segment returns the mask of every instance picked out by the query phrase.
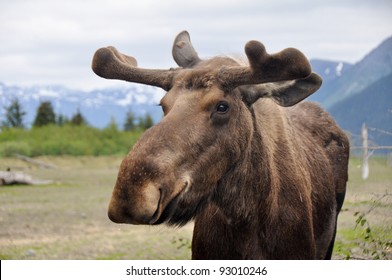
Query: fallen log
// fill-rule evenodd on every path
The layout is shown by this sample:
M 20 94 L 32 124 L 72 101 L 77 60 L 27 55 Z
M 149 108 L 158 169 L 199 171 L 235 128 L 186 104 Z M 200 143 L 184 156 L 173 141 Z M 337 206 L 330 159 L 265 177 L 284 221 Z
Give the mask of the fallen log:
M 42 168 L 51 169 L 56 169 L 57 167 L 55 165 L 43 162 L 39 160 L 35 159 L 25 156 L 19 154 L 15 154 L 15 157 L 26 162 L 36 165 Z
M 4 171 L 0 171 L 0 185 L 13 185 L 18 184 L 29 185 L 33 184 L 33 179 L 29 175 L 19 172 Z

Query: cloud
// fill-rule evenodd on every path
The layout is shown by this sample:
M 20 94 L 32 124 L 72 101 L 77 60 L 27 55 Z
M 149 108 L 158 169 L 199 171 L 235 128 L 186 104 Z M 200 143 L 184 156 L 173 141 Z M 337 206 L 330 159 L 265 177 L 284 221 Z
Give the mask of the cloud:
M 392 35 L 392 20 L 390 16 L 392 9 L 392 2 L 386 0 L 360 1 L 304 1 L 275 0 L 263 1 L 254 0 L 216 1 L 207 0 L 191 1 L 170 0 L 162 1 L 147 0 L 139 1 L 115 0 L 70 0 L 66 1 L 44 0 L 15 0 L 0 2 L 0 16 L 1 20 L 0 37 L 5 38 L 0 45 L 0 81 L 12 84 L 30 84 L 49 83 L 62 84 L 72 87 L 88 88 L 117 85 L 118 82 L 104 80 L 95 76 L 90 69 L 91 58 L 96 49 L 103 46 L 114 45 L 122 52 L 135 56 L 142 67 L 165 68 L 175 66 L 171 54 L 172 41 L 177 33 L 185 29 L 189 31 L 196 49 L 201 57 L 211 56 L 219 54 L 243 54 L 244 45 L 248 40 L 255 39 L 262 41 L 270 52 L 275 52 L 290 46 L 299 48 L 309 57 L 356 62 L 387 37 Z

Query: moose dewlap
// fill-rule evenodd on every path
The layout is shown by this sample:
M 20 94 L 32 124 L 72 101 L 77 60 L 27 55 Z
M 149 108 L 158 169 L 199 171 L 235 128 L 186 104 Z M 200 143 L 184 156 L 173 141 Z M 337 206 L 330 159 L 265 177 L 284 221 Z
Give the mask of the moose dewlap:
M 245 64 L 228 57 L 219 56 L 204 60 L 200 58 L 191 43 L 188 32 L 183 31 L 175 38 L 172 54 L 179 67 L 166 70 L 138 68 L 135 58 L 120 53 L 113 47 L 101 48 L 95 53 L 92 64 L 93 72 L 102 77 L 156 86 L 168 91 L 160 102 L 164 115 L 162 121 L 145 132 L 122 162 L 109 206 L 108 215 L 113 222 L 121 223 L 154 225 L 164 223 L 181 226 L 194 218 L 195 222 L 192 244 L 192 259 L 331 259 L 336 232 L 337 217 L 343 203 L 346 188 L 349 151 L 349 140 L 331 117 L 316 104 L 301 101 L 321 87 L 321 78 L 313 72 L 306 57 L 297 49 L 289 48 L 275 54 L 268 54 L 259 41 L 249 41 L 244 48 L 249 63 Z

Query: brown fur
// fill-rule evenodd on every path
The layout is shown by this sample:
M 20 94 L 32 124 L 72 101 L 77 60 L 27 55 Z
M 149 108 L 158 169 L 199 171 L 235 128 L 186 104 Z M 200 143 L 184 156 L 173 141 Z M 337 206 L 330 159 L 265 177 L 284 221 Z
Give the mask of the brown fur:
M 337 193 L 344 194 L 347 177 L 348 142 L 346 137 L 331 118 L 316 105 L 311 103 L 302 103 L 291 108 L 278 110 L 264 107 L 276 107 L 275 103 L 263 101 L 256 105 L 260 111 L 255 131 L 257 140 L 253 151 L 261 146 L 266 148 L 251 156 L 252 160 L 244 161 L 245 165 L 240 168 L 240 174 L 231 174 L 230 183 L 240 187 L 232 196 L 217 197 L 215 203 L 210 205 L 201 216 L 196 218 L 193 242 L 193 258 L 211 259 L 231 258 L 252 259 L 256 258 L 279 259 L 319 259 L 330 258 L 329 247 L 334 238 L 338 207 L 335 197 Z M 242 207 L 243 217 L 249 217 L 248 221 L 236 216 Z M 234 200 L 238 203 L 229 213 Z M 226 244 L 236 244 L 236 250 Z M 259 213 L 256 219 L 253 213 Z M 222 248 L 227 251 L 222 254 Z
M 184 64 L 182 57 L 195 57 L 196 63 L 186 60 L 186 65 L 192 65 L 191 69 L 177 70 L 172 86 L 161 102 L 164 112 L 164 118 L 160 123 L 145 132 L 122 163 L 109 208 L 109 218 L 115 222 L 138 224 L 159 224 L 165 222 L 172 225 L 182 225 L 195 218 L 195 224 L 192 245 L 192 259 L 330 259 L 336 232 L 336 222 L 345 194 L 349 148 L 347 137 L 328 114 L 314 103 L 303 102 L 288 108 L 277 105 L 291 106 L 313 92 L 315 87 L 307 85 L 320 82 L 316 76 L 297 83 L 279 84 L 253 88 L 227 87 L 215 76 L 227 68 L 239 66 L 233 59 L 219 57 L 201 61 L 192 48 L 188 46 L 192 51 L 190 56 L 179 56 L 178 60 Z M 289 103 L 280 102 L 279 94 L 288 94 Z M 296 99 L 296 90 L 305 92 Z M 265 93 L 271 87 L 274 94 Z

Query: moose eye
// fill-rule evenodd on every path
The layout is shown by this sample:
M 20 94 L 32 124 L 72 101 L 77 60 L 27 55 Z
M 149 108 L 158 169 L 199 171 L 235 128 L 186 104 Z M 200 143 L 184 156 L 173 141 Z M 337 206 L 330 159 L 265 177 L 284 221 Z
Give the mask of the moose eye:
M 167 113 L 167 107 L 161 103 L 157 106 L 160 106 L 165 116 Z
M 216 107 L 216 111 L 219 113 L 226 113 L 228 111 L 229 107 L 229 105 L 227 103 L 223 102 L 219 103 L 218 103 Z

